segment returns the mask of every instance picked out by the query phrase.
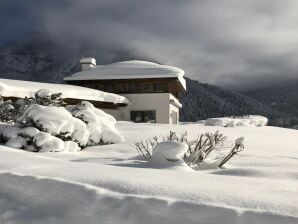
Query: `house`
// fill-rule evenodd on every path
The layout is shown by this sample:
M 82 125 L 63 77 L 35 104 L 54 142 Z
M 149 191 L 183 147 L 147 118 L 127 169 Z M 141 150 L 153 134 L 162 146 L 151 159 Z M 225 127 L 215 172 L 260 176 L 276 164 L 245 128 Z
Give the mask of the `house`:
M 41 89 L 46 89 L 54 93 L 62 93 L 61 97 L 68 104 L 76 104 L 82 101 L 90 101 L 94 106 L 105 109 L 111 109 L 116 110 L 121 107 L 125 107 L 130 102 L 124 97 L 116 94 L 103 92 L 103 91 L 77 86 L 62 84 L 58 84 L 44 83 L 27 81 L 4 79 L 0 79 L 0 95 L 6 100 L 15 100 L 26 97 L 34 97 L 35 93 Z
M 111 114 L 118 120 L 141 122 L 152 122 L 174 124 L 179 123 L 179 110 L 182 106 L 179 100 L 179 95 L 186 90 L 186 82 L 184 78 L 184 71 L 178 68 L 146 61 L 133 60 L 114 63 L 106 65 L 96 65 L 95 58 L 83 58 L 80 62 L 83 70 L 63 79 L 66 83 L 96 89 L 121 95 L 127 98 L 130 102 L 126 107 L 122 107 L 117 110 L 113 109 L 106 109 L 105 111 Z

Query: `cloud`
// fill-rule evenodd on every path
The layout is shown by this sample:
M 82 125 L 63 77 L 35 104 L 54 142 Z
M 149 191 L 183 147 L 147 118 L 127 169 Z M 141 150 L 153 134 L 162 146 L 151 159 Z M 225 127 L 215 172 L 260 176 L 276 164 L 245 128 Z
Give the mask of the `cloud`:
M 83 43 L 111 45 L 115 44 L 135 49 L 145 56 L 167 64 L 175 65 L 184 69 L 187 75 L 202 82 L 207 82 L 228 88 L 243 89 L 255 88 L 268 85 L 273 85 L 282 81 L 298 79 L 298 43 L 298 16 L 297 12 L 298 2 L 294 0 L 221 0 L 191 0 L 187 1 L 173 0 L 82 0 L 60 0 L 46 1 L 30 0 L 24 1 L 4 0 L 7 4 L 0 3 L 0 15 L 4 7 L 6 13 L 0 16 L 1 22 L 5 19 L 6 23 L 0 22 L 0 31 L 4 29 L 8 39 L 18 33 L 31 32 L 35 30 L 45 32 L 53 38 L 69 43 Z

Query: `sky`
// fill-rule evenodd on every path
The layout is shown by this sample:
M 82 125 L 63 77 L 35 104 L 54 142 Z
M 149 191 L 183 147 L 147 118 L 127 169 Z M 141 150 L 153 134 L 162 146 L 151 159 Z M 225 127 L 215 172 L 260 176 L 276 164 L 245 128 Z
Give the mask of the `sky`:
M 0 43 L 21 39 L 35 32 L 42 32 L 54 39 L 68 43 L 74 41 L 79 44 L 90 43 L 105 45 L 117 45 L 134 49 L 142 55 L 165 64 L 173 65 L 184 69 L 187 76 L 201 81 L 231 89 L 242 90 L 252 89 L 275 85 L 287 81 L 298 80 L 298 0 L 167 0 L 8 0 L 0 0 Z

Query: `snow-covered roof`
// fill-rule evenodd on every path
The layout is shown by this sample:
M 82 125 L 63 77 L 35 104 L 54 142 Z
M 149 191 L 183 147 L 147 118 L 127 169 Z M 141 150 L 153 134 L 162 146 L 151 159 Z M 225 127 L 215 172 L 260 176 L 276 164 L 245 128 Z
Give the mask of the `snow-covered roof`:
M 64 78 L 65 81 L 82 80 L 101 80 L 124 79 L 136 79 L 159 78 L 177 78 L 185 90 L 186 88 L 186 82 L 183 77 L 185 72 L 181 69 L 176 67 L 166 65 L 162 65 L 155 63 L 146 61 L 134 60 L 126 61 L 114 63 L 106 65 L 101 65 L 95 66 L 89 70 L 79 72 L 75 73 L 71 76 Z
M 29 97 L 33 97 L 36 91 L 42 89 L 46 89 L 56 93 L 62 93 L 62 98 L 68 98 L 84 100 L 88 100 L 106 102 L 110 102 L 116 104 L 122 103 L 127 104 L 128 100 L 124 97 L 119 95 L 98 90 L 82 87 L 72 85 L 60 84 L 55 84 L 35 82 L 27 81 L 14 80 L 4 79 L 0 79 L 0 95 L 7 97 L 15 97 L 22 98 L 26 96 Z

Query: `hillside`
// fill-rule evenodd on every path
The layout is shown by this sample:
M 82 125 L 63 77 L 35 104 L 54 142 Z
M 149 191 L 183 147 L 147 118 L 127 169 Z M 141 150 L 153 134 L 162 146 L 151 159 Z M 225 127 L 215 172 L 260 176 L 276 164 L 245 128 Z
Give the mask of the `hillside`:
M 298 123 L 296 118 L 285 114 L 276 110 L 268 105 L 244 95 L 234 91 L 226 90 L 216 86 L 201 83 L 197 81 L 187 78 L 187 89 L 186 93 L 182 97 L 182 101 L 183 107 L 181 115 L 181 119 L 184 121 L 195 121 L 213 117 L 240 115 L 257 114 L 265 116 L 269 118 L 270 125 L 288 127 L 290 127 Z
M 243 92 L 243 94 L 256 99 L 273 108 L 283 113 L 285 113 L 298 117 L 298 82 L 292 82 L 294 83 L 290 83 L 279 86 L 271 87 L 273 88 L 258 89 L 253 91 Z

